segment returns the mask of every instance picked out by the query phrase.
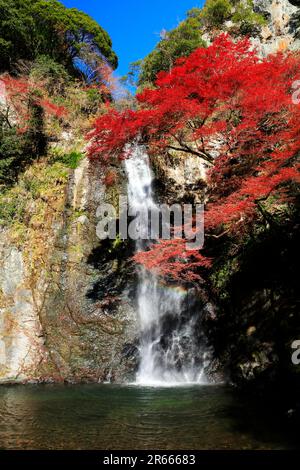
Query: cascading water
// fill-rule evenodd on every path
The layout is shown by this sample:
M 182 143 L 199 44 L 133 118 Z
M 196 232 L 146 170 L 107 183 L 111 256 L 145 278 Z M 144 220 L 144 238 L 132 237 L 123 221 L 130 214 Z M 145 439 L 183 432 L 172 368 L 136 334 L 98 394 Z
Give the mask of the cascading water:
M 171 288 L 163 285 L 155 275 L 146 272 L 143 268 L 139 268 L 139 281 L 137 302 L 140 324 L 140 363 L 135 382 L 142 385 L 172 385 L 190 383 L 206 383 L 204 369 L 208 356 L 199 343 L 203 342 L 203 336 L 199 322 L 200 316 L 199 311 L 192 311 L 197 308 L 193 294 L 181 288 Z M 137 145 L 131 148 L 131 156 L 125 162 L 125 167 L 128 179 L 128 200 L 131 211 L 137 214 L 141 211 L 160 210 L 153 200 L 152 189 L 152 176 L 148 156 L 143 147 Z M 144 249 L 148 243 L 142 240 L 136 240 L 136 251 Z M 144 229 L 148 232 L 148 227 L 140 227 Z

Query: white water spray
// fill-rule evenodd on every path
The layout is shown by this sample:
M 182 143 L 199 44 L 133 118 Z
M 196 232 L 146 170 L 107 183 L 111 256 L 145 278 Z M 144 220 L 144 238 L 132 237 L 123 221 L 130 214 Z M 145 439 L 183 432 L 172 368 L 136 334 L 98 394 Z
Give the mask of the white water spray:
M 143 268 L 139 268 L 138 305 L 138 311 L 140 323 L 140 361 L 139 368 L 136 378 L 136 383 L 143 385 L 173 385 L 193 383 L 206 383 L 204 375 L 204 368 L 206 364 L 206 353 L 202 351 L 197 340 L 199 336 L 199 322 L 199 314 L 187 311 L 190 304 L 190 293 L 181 289 L 171 288 L 161 284 L 156 276 L 146 272 Z M 143 147 L 137 145 L 132 148 L 131 155 L 125 162 L 125 167 L 128 179 L 128 195 L 129 205 L 132 211 L 158 210 L 152 196 L 152 176 L 148 156 Z M 136 251 L 145 249 L 145 242 L 139 239 L 136 243 Z

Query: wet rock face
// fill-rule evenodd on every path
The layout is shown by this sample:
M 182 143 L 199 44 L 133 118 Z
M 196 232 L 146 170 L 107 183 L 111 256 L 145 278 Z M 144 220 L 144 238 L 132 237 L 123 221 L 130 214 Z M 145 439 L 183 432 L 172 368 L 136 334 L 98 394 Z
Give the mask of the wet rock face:
M 0 233 L 0 382 L 57 381 L 79 382 L 84 381 L 123 381 L 132 379 L 136 366 L 137 357 L 135 348 L 137 331 L 133 290 L 135 282 L 134 273 L 129 261 L 131 247 L 122 246 L 117 249 L 102 242 L 96 236 L 97 220 L 95 216 L 98 205 L 107 198 L 105 189 L 101 184 L 101 169 L 83 160 L 79 167 L 69 175 L 66 186 L 61 190 L 59 210 L 47 213 L 47 218 L 33 232 L 39 243 L 35 245 L 25 242 L 25 246 L 15 246 L 9 229 Z M 48 203 L 50 208 L 53 202 L 50 198 Z M 114 191 L 122 191 L 122 185 Z

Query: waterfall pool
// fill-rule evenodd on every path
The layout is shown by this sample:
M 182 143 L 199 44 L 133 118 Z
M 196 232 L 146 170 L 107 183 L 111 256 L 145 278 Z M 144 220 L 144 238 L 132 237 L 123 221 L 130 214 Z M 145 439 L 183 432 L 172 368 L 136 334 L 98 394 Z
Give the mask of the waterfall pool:
M 238 396 L 233 388 L 221 385 L 168 387 L 162 388 L 131 386 L 106 385 L 30 385 L 0 386 L 0 449 L 68 449 L 131 450 L 154 449 L 158 450 L 179 449 L 290 449 L 297 448 L 297 443 L 290 429 L 285 429 L 271 417 L 256 408 L 245 399 Z

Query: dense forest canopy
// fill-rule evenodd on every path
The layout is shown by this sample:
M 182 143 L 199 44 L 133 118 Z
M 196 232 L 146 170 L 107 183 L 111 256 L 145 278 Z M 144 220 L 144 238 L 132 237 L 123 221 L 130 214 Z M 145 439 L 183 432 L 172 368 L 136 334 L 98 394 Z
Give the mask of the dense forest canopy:
M 82 73 L 86 78 L 97 69 L 98 62 L 104 59 L 108 61 L 113 68 L 117 67 L 117 58 L 112 49 L 111 39 L 107 33 L 99 24 L 86 14 L 74 8 L 69 9 L 57 0 L 33 0 L 29 2 L 21 0 L 0 0 L 0 72 L 8 71 L 13 72 L 18 61 L 34 61 L 40 56 L 48 56 L 60 64 L 64 65 L 71 74 L 76 75 Z
M 81 120 L 81 135 L 84 134 L 90 116 L 98 112 L 103 102 L 111 99 L 110 85 L 112 81 L 112 71 L 117 67 L 118 61 L 112 49 L 112 43 L 108 34 L 99 24 L 86 14 L 74 8 L 68 9 L 58 0 L 0 0 L 0 84 L 1 90 L 0 113 L 0 189 L 15 183 L 20 173 L 35 159 L 46 154 L 48 141 L 58 137 L 61 130 L 79 127 L 77 120 Z

